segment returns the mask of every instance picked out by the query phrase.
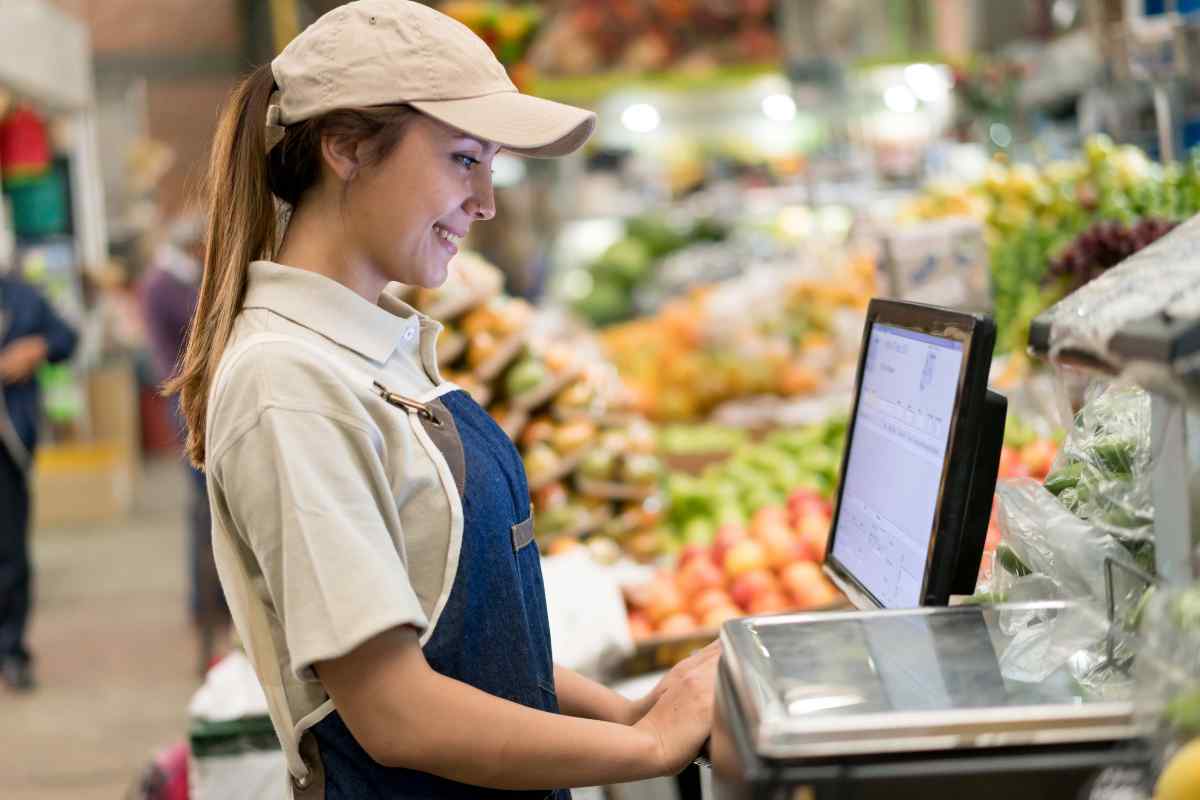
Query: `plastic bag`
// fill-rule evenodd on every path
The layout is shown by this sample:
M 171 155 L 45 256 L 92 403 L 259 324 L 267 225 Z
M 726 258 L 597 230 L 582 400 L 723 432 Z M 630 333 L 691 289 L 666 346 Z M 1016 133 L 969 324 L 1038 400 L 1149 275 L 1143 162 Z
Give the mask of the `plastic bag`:
M 1070 512 L 1050 491 L 1030 478 L 1002 483 L 997 489 L 1002 537 L 996 551 L 997 568 L 993 573 L 993 589 L 1010 602 L 1027 602 L 1041 600 L 1087 599 L 1102 603 L 1106 597 L 1104 561 L 1108 558 L 1134 566 L 1134 559 L 1118 540 Z
M 1126 546 L 1144 571 L 1152 572 L 1154 567 L 1152 539 L 1154 514 L 1152 488 L 1151 403 L 1148 393 L 1136 387 L 1119 385 L 1104 387 L 1098 384 L 1089 389 L 1087 401 L 1077 414 L 1045 486 L 1071 513 L 1112 536 Z
M 1200 583 L 1185 589 L 1156 589 L 1146 608 L 1144 621 L 1140 632 L 1141 644 L 1135 670 L 1138 695 L 1138 708 L 1149 715 L 1147 728 L 1152 731 L 1153 766 L 1158 776 L 1157 796 L 1165 798 L 1200 797 Z
M 1014 610 L 1006 621 L 1016 637 L 1002 659 L 1006 675 L 1016 680 L 1038 680 L 1066 664 L 1076 679 L 1093 690 L 1109 693 L 1128 690 L 1129 678 L 1124 672 L 1132 651 L 1116 633 L 1136 626 L 1148 584 L 1139 575 L 1154 572 L 1151 429 L 1149 396 L 1137 387 L 1093 385 L 1089 388 L 1052 469 L 1043 484 L 1027 479 L 1005 482 L 996 488 L 1001 539 L 995 550 L 990 592 L 1010 603 L 1056 600 L 1072 600 L 1081 611 L 1038 620 Z

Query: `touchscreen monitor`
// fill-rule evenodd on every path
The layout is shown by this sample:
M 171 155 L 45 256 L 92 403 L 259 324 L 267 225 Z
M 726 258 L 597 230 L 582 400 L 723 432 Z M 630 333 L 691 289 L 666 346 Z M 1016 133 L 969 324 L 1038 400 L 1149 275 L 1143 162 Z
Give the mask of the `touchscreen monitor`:
M 985 410 L 988 396 L 986 378 L 994 335 L 989 319 L 918 304 L 875 300 L 869 310 L 855 398 L 827 561 L 883 608 L 907 608 L 946 602 L 962 547 L 977 462 L 986 448 L 980 448 L 982 428 L 998 424 Z M 986 480 L 986 468 L 979 473 L 980 487 Z M 993 471 L 986 501 L 990 505 Z

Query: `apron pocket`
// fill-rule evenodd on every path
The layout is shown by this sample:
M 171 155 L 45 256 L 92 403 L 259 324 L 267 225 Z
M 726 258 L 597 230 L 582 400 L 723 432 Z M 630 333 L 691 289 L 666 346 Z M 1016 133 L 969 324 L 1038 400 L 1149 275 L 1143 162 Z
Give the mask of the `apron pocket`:
M 534 521 L 532 512 L 529 517 L 520 523 L 513 525 L 511 529 L 514 551 L 519 551 L 534 541 Z

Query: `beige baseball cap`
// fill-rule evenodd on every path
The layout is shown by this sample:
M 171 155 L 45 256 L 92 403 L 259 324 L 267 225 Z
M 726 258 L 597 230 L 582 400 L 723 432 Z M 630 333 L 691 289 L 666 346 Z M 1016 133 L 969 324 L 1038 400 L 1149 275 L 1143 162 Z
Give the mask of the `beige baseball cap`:
M 519 93 L 486 43 L 460 22 L 427 6 L 408 0 L 355 0 L 326 13 L 296 37 L 270 64 L 277 87 L 267 118 L 268 150 L 282 137 L 282 127 L 343 108 L 407 104 L 452 127 L 521 155 L 540 157 L 563 156 L 579 148 L 593 132 L 596 120 L 591 111 Z

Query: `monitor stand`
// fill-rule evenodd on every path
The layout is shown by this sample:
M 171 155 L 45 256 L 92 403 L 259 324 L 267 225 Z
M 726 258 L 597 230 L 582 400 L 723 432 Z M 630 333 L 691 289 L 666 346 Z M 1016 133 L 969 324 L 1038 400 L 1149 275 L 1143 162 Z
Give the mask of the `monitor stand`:
M 1002 395 L 988 389 L 980 418 L 978 441 L 967 505 L 965 510 L 956 566 L 951 585 L 951 595 L 969 595 L 974 594 L 985 545 L 993 503 L 1007 415 L 1007 399 Z

